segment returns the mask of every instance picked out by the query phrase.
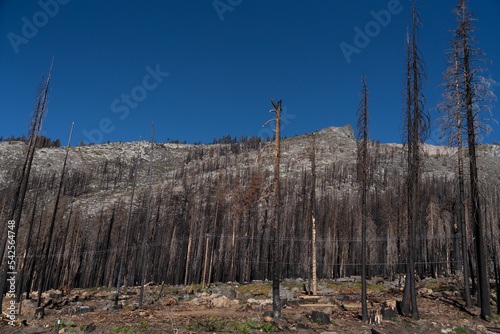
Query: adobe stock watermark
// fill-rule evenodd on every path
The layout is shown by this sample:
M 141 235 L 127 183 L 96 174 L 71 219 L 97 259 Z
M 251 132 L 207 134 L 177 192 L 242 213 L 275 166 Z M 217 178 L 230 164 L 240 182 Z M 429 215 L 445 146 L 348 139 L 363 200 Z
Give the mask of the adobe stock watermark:
M 212 4 L 221 22 L 224 21 L 224 13 L 229 12 L 231 12 L 244 1 L 242 0 L 214 0 Z
M 6 263 L 8 272 L 7 273 L 8 276 L 7 281 L 7 297 L 11 300 L 8 302 L 7 313 L 6 311 L 9 325 L 15 326 L 16 314 L 16 304 L 15 300 L 16 294 L 16 278 L 17 272 L 15 272 L 16 266 L 16 222 L 13 220 L 8 220 L 7 231 L 7 248 L 8 252 L 7 257 L 7 263 Z
M 292 120 L 296 118 L 295 114 L 288 113 L 287 108 L 285 105 L 282 109 L 281 120 L 281 131 L 283 131 L 286 127 L 286 126 L 290 124 L 290 120 Z M 258 132 L 258 137 L 261 137 L 262 139 L 266 139 L 267 137 L 272 138 L 275 136 L 275 132 L 273 131 L 269 128 L 264 127 Z
M 353 45 L 342 41 L 339 46 L 348 64 L 353 60 L 351 58 L 353 54 L 360 54 L 362 49 L 367 48 L 372 39 L 376 37 L 381 33 L 382 29 L 388 26 L 392 20 L 392 16 L 401 13 L 404 9 L 399 0 L 389 0 L 387 3 L 387 9 L 383 9 L 379 11 L 371 10 L 370 13 L 374 20 L 372 20 L 366 23 L 363 30 L 357 26 L 353 28 L 355 35 L 353 41 Z
M 149 91 L 155 90 L 164 80 L 170 73 L 161 71 L 158 63 L 154 69 L 149 66 L 144 67 L 147 73 L 143 78 L 141 84 L 133 87 L 128 93 L 122 93 L 119 98 L 114 99 L 111 103 L 110 108 L 113 113 L 118 114 L 119 120 L 125 120 L 130 114 L 131 109 L 134 109 L 138 107 L 139 103 L 145 100 Z M 113 122 L 110 118 L 102 118 L 99 122 L 98 127 L 90 130 L 82 129 L 82 133 L 88 141 L 88 142 L 99 143 L 103 142 L 104 135 L 113 132 L 116 128 Z
M 20 34 L 12 32 L 7 33 L 6 37 L 7 37 L 15 53 L 19 53 L 19 47 L 22 43 L 25 45 L 38 34 L 39 30 L 48 24 L 50 18 L 54 18 L 59 12 L 60 6 L 68 4 L 71 0 L 40 0 L 36 3 L 42 9 L 34 13 L 30 20 L 24 16 L 21 19 L 22 23 Z

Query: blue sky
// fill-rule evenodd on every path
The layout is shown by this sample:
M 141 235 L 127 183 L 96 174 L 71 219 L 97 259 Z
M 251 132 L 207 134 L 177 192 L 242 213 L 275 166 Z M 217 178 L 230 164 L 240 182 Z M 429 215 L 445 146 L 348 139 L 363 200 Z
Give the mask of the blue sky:
M 1 111 L 0 136 L 26 134 L 36 88 L 54 56 L 49 106 L 43 134 L 66 144 L 72 121 L 76 124 L 72 142 L 131 141 L 150 136 L 151 121 L 155 121 L 155 138 L 161 142 L 168 138 L 204 143 L 226 135 L 268 135 L 260 126 L 269 119 L 270 98 L 282 99 L 285 110 L 283 136 L 292 136 L 332 126 L 355 125 L 362 74 L 366 72 L 370 94 L 371 138 L 383 142 L 400 142 L 401 100 L 405 34 L 410 4 L 408 0 L 344 0 L 311 2 L 286 0 L 147 1 L 47 0 L 35 1 L 1 0 L 0 5 L 0 105 Z M 455 24 L 452 12 L 457 0 L 420 1 L 424 27 L 421 31 L 420 46 L 428 69 L 427 108 L 434 108 L 440 96 L 439 80 L 444 68 L 444 51 Z M 477 19 L 479 45 L 493 62 L 487 66 L 490 78 L 500 81 L 500 44 L 497 34 L 500 30 L 500 0 L 471 0 L 471 7 Z M 358 52 L 346 57 L 340 45 L 356 46 L 356 31 L 368 29 L 368 40 L 357 40 Z M 494 131 L 484 142 L 500 141 L 500 126 L 494 126 Z M 498 115 L 498 102 L 494 102 L 493 115 Z M 437 141 L 435 129 L 428 143 Z M 500 93 L 500 85 L 495 85 L 496 94 Z

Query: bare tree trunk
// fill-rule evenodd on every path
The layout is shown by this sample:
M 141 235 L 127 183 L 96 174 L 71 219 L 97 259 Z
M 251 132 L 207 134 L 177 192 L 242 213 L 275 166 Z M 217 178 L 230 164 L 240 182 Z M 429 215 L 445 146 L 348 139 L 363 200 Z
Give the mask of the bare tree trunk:
M 272 269 L 272 281 L 273 310 L 272 313 L 274 318 L 280 318 L 281 314 L 280 295 L 280 274 L 281 270 L 280 261 L 280 161 L 281 139 L 281 100 L 276 103 L 271 99 L 274 109 L 269 111 L 275 114 L 275 118 L 268 121 L 262 126 L 266 126 L 269 122 L 275 122 L 276 128 L 271 130 L 276 133 L 275 134 L 274 154 L 268 154 L 261 156 L 262 153 L 266 148 L 272 146 L 269 144 L 260 150 L 257 160 L 264 158 L 264 157 L 274 155 L 274 174 L 273 185 L 274 190 L 273 207 L 274 211 L 273 234 Z
M 485 319 L 491 316 L 490 297 L 490 290 L 487 265 L 487 251 L 484 242 L 484 230 L 483 222 L 481 218 L 480 199 L 479 195 L 478 178 L 476 155 L 475 123 L 473 107 L 473 102 L 471 82 L 471 74 L 469 69 L 468 48 L 464 40 L 464 65 L 466 96 L 467 118 L 468 141 L 469 151 L 471 199 L 471 216 L 474 229 L 477 262 L 476 262 L 478 278 L 478 284 L 480 300 L 481 314 L 481 318 Z
M 362 81 L 362 90 L 360 94 L 360 104 L 358 110 L 357 136 L 358 141 L 357 154 L 358 181 L 361 188 L 361 196 L 360 200 L 361 204 L 361 246 L 362 268 L 361 281 L 362 279 L 362 294 L 361 298 L 362 304 L 362 319 L 365 323 L 369 320 L 367 308 L 367 294 L 366 287 L 367 265 L 366 246 L 367 214 L 368 166 L 369 166 L 368 155 L 368 123 L 369 119 L 368 110 L 368 105 L 369 95 L 366 83 L 366 76 L 363 74 Z
M 59 279 L 61 275 L 61 271 L 64 264 L 64 254 L 66 246 L 67 237 L 69 232 L 69 227 L 73 211 L 73 207 L 71 207 L 69 215 L 64 233 L 64 237 L 62 243 L 62 248 L 59 254 L 59 261 L 57 273 L 55 277 L 55 282 L 62 282 L 59 284 L 63 286 L 62 281 L 64 281 Z
M 316 213 L 315 201 L 316 175 L 316 135 L 314 132 L 312 135 L 312 145 L 311 164 L 312 178 L 311 183 L 310 208 L 311 212 L 310 213 L 312 224 L 312 285 L 312 289 L 313 295 L 317 295 L 317 257 L 316 242 L 316 223 L 315 219 Z
M 121 256 L 120 257 L 120 264 L 117 279 L 116 291 L 114 301 L 114 307 L 118 309 L 118 302 L 121 279 L 124 264 L 126 248 L 127 248 L 128 231 L 129 229 L 132 212 L 134 195 L 135 190 L 138 167 L 141 154 L 141 138 L 138 143 L 137 155 L 134 168 L 133 181 L 132 189 L 126 223 L 123 240 Z
M 48 232 L 48 238 L 43 253 L 43 257 L 42 266 L 40 270 L 40 276 L 38 288 L 38 295 L 37 306 L 40 307 L 42 298 L 42 293 L 46 278 L 46 272 L 49 253 L 52 240 L 54 227 L 61 193 L 67 161 L 74 124 L 72 123 L 68 144 L 66 149 L 66 153 L 62 168 L 55 202 L 51 220 Z
M 40 89 L 40 94 L 32 121 L 32 126 L 30 134 L 30 138 L 24 164 L 21 178 L 16 186 L 16 189 L 13 202 L 9 216 L 8 224 L 13 221 L 14 225 L 8 225 L 14 227 L 11 231 L 15 239 L 17 237 L 24 201 L 26 193 L 38 135 L 46 108 L 46 104 L 51 73 L 53 63 L 53 59 L 52 62 L 46 84 L 42 81 Z M 5 265 L 0 280 L 0 313 L 1 313 L 8 272 L 13 272 L 15 269 L 15 265 L 11 266 Z M 5 250 L 7 243 L 7 236 L 2 244 L 0 260 L 3 260 Z M 15 279 L 15 275 L 11 274 L 11 278 Z
M 274 202 L 275 216 L 273 228 L 274 232 L 274 237 L 273 244 L 274 242 L 273 257 L 273 281 L 272 285 L 273 305 L 273 318 L 280 318 L 281 314 L 280 295 L 279 287 L 280 285 L 280 249 L 279 245 L 280 241 L 279 237 L 280 213 L 280 170 L 279 172 L 280 164 L 281 120 L 281 99 L 276 105 L 272 99 L 272 103 L 275 109 L 276 119 L 275 118 L 276 128 L 275 152 L 274 175 Z
M 206 237 L 205 255 L 204 261 L 203 278 L 202 283 L 202 287 L 204 288 L 205 286 L 206 278 L 206 274 L 208 255 L 208 249 L 209 239 L 209 235 L 207 232 Z
M 25 282 L 24 281 L 24 273 L 26 265 L 27 253 L 30 247 L 32 230 L 36 211 L 37 203 L 39 193 L 40 181 L 37 187 L 37 191 L 35 195 L 32 213 L 28 232 L 27 237 L 27 242 L 23 253 L 22 260 L 21 268 L 19 272 L 19 281 L 17 294 L 16 299 L 17 303 L 21 302 L 19 307 L 18 314 L 21 315 L 22 309 L 22 299 Z
M 189 233 L 188 247 L 187 252 L 186 263 L 185 276 L 184 285 L 187 285 L 188 281 L 189 266 L 190 254 L 192 238 L 191 230 Z
M 407 38 L 407 49 L 406 72 L 407 77 L 405 97 L 406 110 L 404 115 L 406 131 L 404 135 L 408 148 L 408 171 L 407 178 L 408 200 L 407 204 L 408 220 L 408 234 L 406 278 L 402 304 L 402 311 L 407 314 L 411 305 L 411 315 L 413 319 L 418 320 L 419 316 L 416 297 L 415 276 L 415 262 L 417 255 L 417 248 L 416 237 L 418 226 L 417 224 L 420 220 L 419 208 L 420 204 L 420 170 L 422 157 L 420 151 L 420 144 L 424 142 L 428 136 L 430 115 L 424 109 L 425 99 L 421 91 L 423 85 L 426 78 L 425 70 L 425 66 L 421 58 L 417 43 L 417 39 L 419 34 L 419 27 L 422 23 L 420 17 L 415 8 L 415 3 L 412 4 L 412 24 L 411 39 L 408 31 Z
M 153 160 L 154 138 L 154 123 L 152 123 L 151 136 L 150 160 L 149 171 L 149 190 L 147 204 L 147 210 L 145 227 L 143 241 L 142 245 L 143 251 L 142 267 L 141 278 L 141 286 L 138 309 L 142 309 L 142 304 L 143 300 L 145 279 L 147 268 L 147 259 L 149 228 L 149 224 L 151 212 L 152 188 L 152 182 Z
M 463 141 L 459 140 L 458 152 L 459 170 L 459 203 L 460 201 L 459 215 L 461 230 L 462 256 L 464 279 L 465 297 L 466 307 L 471 309 L 472 305 L 471 293 L 469 281 L 468 254 L 467 249 L 468 242 L 467 241 L 467 234 L 465 216 L 466 216 L 465 205 L 464 177 L 463 166 L 463 155 L 462 142 Z M 461 127 L 461 121 L 460 119 L 458 126 Z
M 236 218 L 234 218 L 233 221 L 232 240 L 232 249 L 231 262 L 230 273 L 231 281 L 234 281 L 235 279 L 234 270 L 235 272 L 234 265 L 235 255 L 236 251 L 235 244 Z

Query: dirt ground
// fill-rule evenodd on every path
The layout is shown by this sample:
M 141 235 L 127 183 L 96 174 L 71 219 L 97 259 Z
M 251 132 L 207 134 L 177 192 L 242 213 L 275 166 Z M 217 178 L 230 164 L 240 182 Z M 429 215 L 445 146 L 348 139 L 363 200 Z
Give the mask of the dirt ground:
M 500 333 L 500 320 L 497 315 L 486 321 L 479 318 L 480 308 L 465 309 L 460 290 L 459 280 L 455 278 L 427 279 L 418 282 L 418 304 L 420 320 L 416 320 L 397 314 L 397 308 L 392 315 L 392 309 L 402 297 L 400 282 L 391 282 L 378 278 L 368 281 L 368 308 L 373 320 L 381 319 L 381 323 L 363 323 L 360 318 L 361 310 L 359 277 L 340 280 L 321 280 L 317 296 L 308 296 L 303 292 L 307 282 L 300 279 L 282 281 L 282 297 L 287 299 L 287 304 L 283 306 L 281 318 L 275 320 L 268 315 L 272 309 L 270 302 L 271 283 L 266 281 L 255 281 L 249 284 L 238 284 L 234 283 L 214 284 L 204 288 L 198 285 L 185 286 L 149 285 L 145 288 L 143 309 L 137 309 L 140 289 L 136 287 L 121 290 L 118 309 L 113 307 L 114 290 L 107 287 L 71 290 L 63 288 L 42 294 L 45 306 L 43 318 L 35 317 L 36 299 L 23 300 L 22 315 L 16 315 L 15 326 L 10 325 L 5 315 L 9 300 L 5 301 L 3 306 L 4 314 L 0 324 L 0 333 L 56 333 L 59 320 L 59 333 L 117 333 L 134 334 L 145 333 L 250 333 L 273 332 L 300 333 L 377 333 L 391 334 L 412 333 Z M 496 314 L 496 304 L 492 301 L 492 309 Z M 385 308 L 384 319 L 380 311 Z

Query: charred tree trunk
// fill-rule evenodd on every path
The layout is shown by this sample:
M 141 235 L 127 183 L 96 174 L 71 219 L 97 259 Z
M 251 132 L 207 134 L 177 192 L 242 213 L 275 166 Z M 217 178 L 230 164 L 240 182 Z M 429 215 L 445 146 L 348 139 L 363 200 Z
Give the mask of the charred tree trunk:
M 27 237 L 27 242 L 23 254 L 21 268 L 19 274 L 19 281 L 17 294 L 16 299 L 17 304 L 22 300 L 22 296 L 24 292 L 24 288 L 25 284 L 24 279 L 24 275 L 26 264 L 28 250 L 30 249 L 31 238 L 32 230 L 34 222 L 37 204 L 37 201 L 39 193 L 40 181 L 37 187 L 37 191 L 35 195 L 32 213 L 28 232 Z M 22 303 L 20 303 L 19 310 L 18 314 L 21 315 L 22 309 Z
M 30 134 L 30 138 L 21 176 L 16 186 L 14 200 L 9 214 L 8 225 L 9 236 L 13 236 L 15 241 L 17 237 L 23 206 L 28 184 L 32 164 L 37 141 L 38 135 L 46 109 L 46 104 L 51 73 L 53 63 L 53 59 L 52 61 L 47 81 L 42 83 L 40 87 L 40 95 L 37 101 L 37 105 L 34 112 Z M 0 280 L 0 313 L 1 313 L 4 294 L 7 281 L 8 272 L 15 272 L 15 261 L 13 265 L 5 265 Z M 2 245 L 0 258 L 3 262 L 4 253 L 7 243 L 8 238 L 6 236 Z M 15 279 L 15 275 L 11 275 L 11 279 Z
M 137 155 L 134 168 L 132 189 L 127 217 L 122 246 L 122 249 L 120 259 L 120 264 L 117 279 L 115 296 L 114 301 L 114 307 L 118 309 L 118 302 L 121 279 L 122 274 L 124 265 L 125 255 L 127 244 L 128 235 L 130 223 L 132 212 L 135 188 L 138 168 L 139 162 L 141 155 L 141 140 L 139 140 L 138 147 Z
M 42 266 L 40 270 L 40 277 L 38 285 L 38 295 L 37 306 L 40 307 L 42 298 L 42 294 L 46 278 L 46 272 L 51 243 L 52 241 L 54 227 L 62 188 L 67 161 L 73 129 L 74 124 L 73 122 L 71 129 L 67 147 L 66 149 L 66 153 L 61 172 L 56 198 L 48 232 L 48 238 L 44 248 L 43 255 Z
M 469 49 L 467 44 L 467 40 L 464 40 L 464 63 L 465 85 L 465 100 L 467 111 L 467 129 L 469 153 L 470 175 L 471 207 L 471 214 L 472 224 L 474 229 L 478 280 L 478 289 L 480 300 L 481 314 L 481 318 L 485 319 L 491 316 L 490 297 L 490 291 L 487 264 L 487 254 L 484 239 L 484 227 L 481 215 L 477 166 L 476 146 L 475 121 L 473 106 L 473 95 L 471 81 L 471 73 L 469 67 Z
M 273 281 L 272 285 L 273 305 L 273 318 L 280 318 L 281 314 L 280 295 L 279 287 L 280 285 L 280 241 L 279 237 L 280 231 L 280 172 L 280 153 L 281 131 L 281 100 L 276 104 L 272 100 L 276 117 L 275 121 L 276 125 L 275 155 L 274 170 L 274 206 L 275 214 L 273 230 L 273 242 L 274 246 L 273 253 Z
M 360 199 L 361 207 L 361 248 L 362 270 L 361 276 L 362 284 L 362 294 L 361 298 L 362 304 L 362 319 L 365 323 L 369 320 L 367 308 L 366 275 L 367 276 L 366 238 L 367 212 L 368 169 L 369 164 L 368 155 L 368 122 L 369 118 L 368 111 L 368 103 L 369 95 L 366 83 L 366 76 L 364 74 L 362 80 L 362 90 L 360 94 L 360 104 L 358 110 L 357 137 L 358 137 L 357 148 L 357 154 L 358 182 L 361 189 Z
M 407 145 L 408 164 L 407 183 L 408 238 L 406 279 L 402 304 L 402 311 L 408 314 L 410 310 L 413 319 L 418 320 L 419 316 L 418 312 L 415 287 L 415 262 L 418 253 L 416 239 L 419 219 L 420 193 L 420 171 L 422 160 L 420 149 L 420 145 L 427 139 L 429 128 L 429 122 L 430 116 L 424 109 L 425 99 L 421 91 L 426 77 L 424 64 L 421 58 L 417 43 L 417 39 L 419 34 L 419 26 L 421 26 L 421 19 L 415 8 L 415 3 L 413 3 L 411 14 L 412 23 L 411 38 L 408 33 L 407 40 L 406 83 L 405 99 L 406 109 L 404 114 L 405 122 L 405 128 L 404 141 Z
M 272 282 L 273 309 L 272 313 L 274 318 L 280 318 L 281 314 L 280 295 L 280 273 L 281 269 L 280 262 L 281 255 L 280 250 L 280 169 L 281 131 L 281 100 L 276 103 L 271 99 L 274 109 L 269 111 L 275 114 L 275 118 L 270 120 L 263 125 L 264 126 L 271 122 L 275 122 L 276 128 L 271 130 L 275 133 L 274 153 L 266 154 L 261 156 L 262 152 L 268 147 L 272 146 L 270 143 L 260 150 L 257 160 L 261 159 L 267 156 L 274 156 L 273 200 L 274 218 L 272 233 L 273 233 L 272 258 Z
M 317 260 L 316 237 L 316 204 L 315 206 L 316 198 L 316 135 L 314 132 L 312 135 L 312 143 L 311 166 L 311 172 L 312 176 L 311 183 L 310 206 L 310 211 L 312 234 L 312 289 L 313 295 L 317 295 Z
M 142 263 L 141 280 L 141 286 L 140 293 L 138 309 L 142 309 L 144 290 L 145 279 L 147 268 L 147 260 L 148 244 L 149 228 L 149 224 L 151 212 L 152 188 L 153 159 L 154 139 L 154 123 L 152 123 L 151 136 L 150 158 L 149 173 L 149 188 L 147 204 L 147 210 L 142 247 L 143 251 Z

